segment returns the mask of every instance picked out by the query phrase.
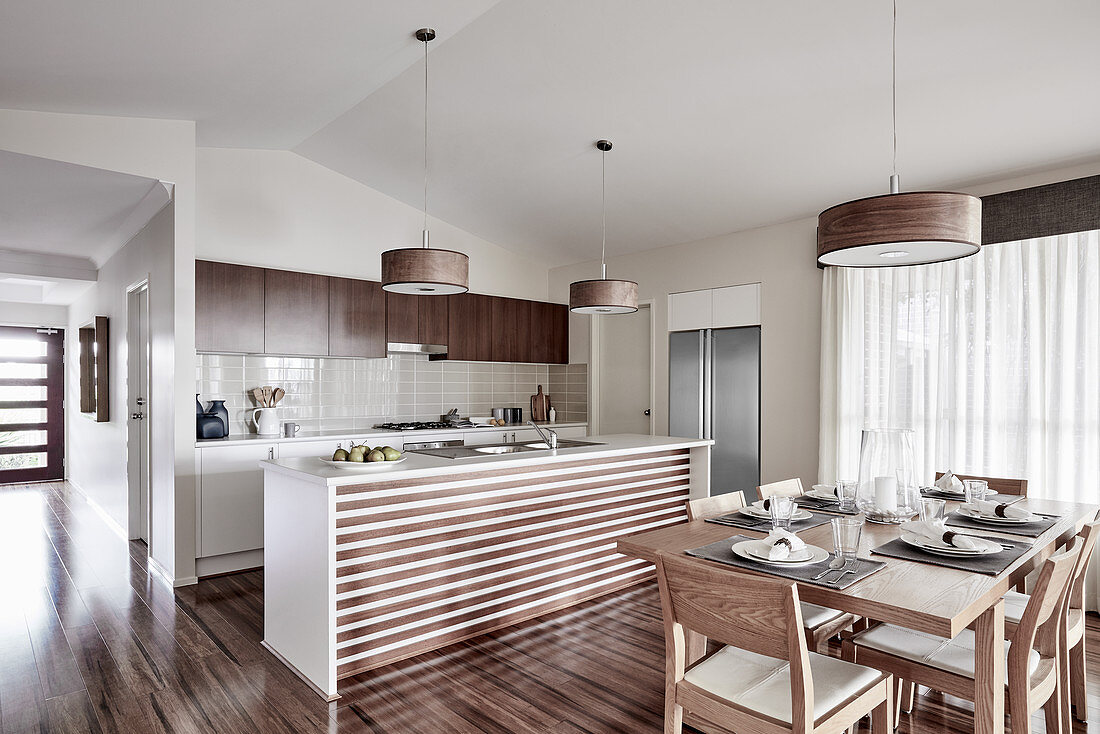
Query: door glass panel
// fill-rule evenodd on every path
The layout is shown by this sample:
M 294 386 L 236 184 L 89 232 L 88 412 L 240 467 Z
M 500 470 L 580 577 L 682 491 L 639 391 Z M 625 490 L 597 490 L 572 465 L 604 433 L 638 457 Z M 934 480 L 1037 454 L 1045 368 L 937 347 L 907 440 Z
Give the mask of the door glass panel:
M 0 354 L 4 357 L 44 357 L 47 353 L 47 342 L 37 339 L 4 338 L 0 338 Z
M 0 409 L 0 426 L 12 423 L 45 423 L 47 420 L 47 408 L 10 408 L 8 409 Z
M 0 446 L 41 446 L 47 444 L 47 431 L 43 430 L 13 431 L 8 431 L 0 430 Z
M 44 363 L 21 363 L 3 362 L 0 356 L 0 378 L 47 378 L 47 365 Z
M 47 390 L 46 386 L 8 386 L 0 385 L 0 401 L 14 401 L 47 400 Z
M 43 468 L 47 466 L 47 453 L 28 453 L 26 454 L 14 454 L 0 455 L 0 470 L 13 470 L 24 469 Z

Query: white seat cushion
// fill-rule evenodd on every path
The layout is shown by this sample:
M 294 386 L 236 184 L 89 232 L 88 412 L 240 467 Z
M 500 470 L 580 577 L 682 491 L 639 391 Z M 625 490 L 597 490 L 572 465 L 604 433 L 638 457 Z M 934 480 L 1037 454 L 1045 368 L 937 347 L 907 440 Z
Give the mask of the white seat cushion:
M 804 627 L 815 628 L 835 619 L 845 613 L 844 612 L 826 607 L 804 602 L 800 604 Z
M 1008 591 L 1004 597 L 1004 615 L 1006 620 L 1018 624 L 1030 599 L 1029 595 L 1013 591 Z
M 788 661 L 726 646 L 685 673 L 685 680 L 733 703 L 761 714 L 787 723 L 791 722 L 791 684 Z M 811 652 L 809 656 L 814 689 L 814 719 L 816 720 L 849 698 L 863 691 L 882 676 L 879 671 L 859 665 Z
M 966 677 L 974 677 L 974 634 L 972 630 L 963 630 L 954 640 L 922 632 L 884 624 L 853 636 L 852 640 L 857 646 L 871 648 L 899 657 L 911 660 Z M 1032 650 L 1029 656 L 1029 673 L 1033 673 L 1041 660 L 1038 652 Z M 1003 644 L 1006 656 L 1011 643 L 1006 639 Z

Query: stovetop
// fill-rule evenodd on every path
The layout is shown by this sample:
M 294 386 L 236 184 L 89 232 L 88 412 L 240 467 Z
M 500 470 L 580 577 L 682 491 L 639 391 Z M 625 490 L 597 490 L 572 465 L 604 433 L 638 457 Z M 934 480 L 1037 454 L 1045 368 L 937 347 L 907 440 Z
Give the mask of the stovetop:
M 374 425 L 375 429 L 398 431 L 433 430 L 440 430 L 454 428 L 452 424 L 436 421 L 408 421 L 404 422 L 388 422 Z

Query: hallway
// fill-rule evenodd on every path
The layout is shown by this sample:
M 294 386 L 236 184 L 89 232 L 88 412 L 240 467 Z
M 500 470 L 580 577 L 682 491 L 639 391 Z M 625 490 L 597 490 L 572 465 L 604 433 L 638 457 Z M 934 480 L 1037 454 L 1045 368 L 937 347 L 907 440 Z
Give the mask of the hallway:
M 650 583 L 350 679 L 333 705 L 324 702 L 258 645 L 262 636 L 262 573 L 252 572 L 212 579 L 175 592 L 148 574 L 144 544 L 123 542 L 65 482 L 0 487 L 0 589 L 0 732 L 38 732 L 439 732 L 660 732 L 663 699 L 663 644 L 656 590 Z M 969 731 L 968 703 L 926 693 L 913 717 L 903 716 L 900 731 L 926 734 Z M 1090 620 L 1090 670 L 1097 671 L 1097 624 Z M 1042 731 L 1042 719 L 1034 719 L 1033 730 Z M 1089 694 L 1098 694 L 1094 676 Z

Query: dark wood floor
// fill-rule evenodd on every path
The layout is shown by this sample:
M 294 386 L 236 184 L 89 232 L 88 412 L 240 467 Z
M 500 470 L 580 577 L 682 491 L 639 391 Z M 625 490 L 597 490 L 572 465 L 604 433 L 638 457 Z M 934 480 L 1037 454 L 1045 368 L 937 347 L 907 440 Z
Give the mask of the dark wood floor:
M 174 592 L 148 574 L 144 544 L 121 541 L 65 483 L 0 487 L 0 732 L 57 732 L 445 732 L 657 732 L 661 731 L 663 645 L 656 588 L 647 584 L 345 681 L 340 701 L 327 705 L 262 648 L 262 573 L 252 572 L 214 579 Z M 903 716 L 900 731 L 921 734 L 972 731 L 969 703 L 926 693 L 913 716 Z M 1089 631 L 1091 650 L 1100 650 L 1100 626 L 1094 619 Z M 1100 662 L 1090 653 L 1089 668 L 1100 675 Z M 1042 731 L 1042 720 L 1036 717 L 1032 729 Z M 1100 717 L 1090 704 L 1093 723 Z

